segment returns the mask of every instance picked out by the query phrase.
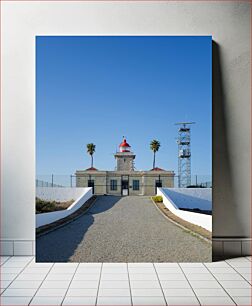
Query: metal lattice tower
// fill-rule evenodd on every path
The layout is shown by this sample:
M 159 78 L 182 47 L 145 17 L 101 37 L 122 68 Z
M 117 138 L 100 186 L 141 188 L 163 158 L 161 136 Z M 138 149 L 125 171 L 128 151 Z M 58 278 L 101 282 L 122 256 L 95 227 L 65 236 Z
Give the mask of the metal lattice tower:
M 178 187 L 180 188 L 184 188 L 190 185 L 191 185 L 191 150 L 190 146 L 191 142 L 190 128 L 188 125 L 194 124 L 196 122 L 182 122 L 174 124 L 176 125 L 180 125 L 178 132 L 178 137 L 177 141 L 178 145 Z

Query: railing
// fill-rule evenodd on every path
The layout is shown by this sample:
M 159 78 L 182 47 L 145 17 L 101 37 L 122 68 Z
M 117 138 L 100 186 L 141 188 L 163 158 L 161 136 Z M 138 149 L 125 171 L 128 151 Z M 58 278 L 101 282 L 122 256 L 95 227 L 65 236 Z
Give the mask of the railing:
M 36 180 L 36 187 L 77 187 L 76 181 L 76 176 L 71 174 L 67 175 L 61 175 L 52 174 L 48 175 L 37 175 Z M 191 175 L 191 185 L 186 187 L 188 187 L 192 186 L 193 187 L 200 188 L 204 187 L 211 188 L 212 186 L 212 176 L 210 175 L 202 175 L 195 174 Z M 177 188 L 179 187 L 179 178 L 176 174 L 174 177 L 174 187 Z M 162 175 L 157 175 L 157 177 L 156 181 L 160 180 L 162 183 Z M 117 188 L 120 188 L 120 182 L 121 184 L 120 178 L 118 178 Z M 140 177 L 139 180 L 139 188 L 143 187 Z M 91 180 L 95 179 L 95 174 L 93 177 L 92 175 L 87 179 Z M 110 182 L 108 179 L 107 187 L 110 188 Z M 98 186 L 95 182 L 95 186 Z M 149 185 L 144 185 L 145 186 L 151 186 Z M 81 186 L 84 187 L 88 187 L 86 186 Z

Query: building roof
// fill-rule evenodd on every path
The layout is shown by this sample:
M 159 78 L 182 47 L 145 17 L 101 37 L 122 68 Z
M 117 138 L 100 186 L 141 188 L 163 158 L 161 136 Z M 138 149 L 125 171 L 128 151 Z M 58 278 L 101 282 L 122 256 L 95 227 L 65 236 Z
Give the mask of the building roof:
M 89 167 L 91 168 L 88 168 L 84 171 L 97 171 L 99 170 L 93 167 Z
M 123 142 L 118 146 L 121 147 L 129 147 L 131 146 L 127 143 L 125 138 L 124 137 Z
M 154 168 L 149 171 L 166 171 L 164 169 L 157 167 Z

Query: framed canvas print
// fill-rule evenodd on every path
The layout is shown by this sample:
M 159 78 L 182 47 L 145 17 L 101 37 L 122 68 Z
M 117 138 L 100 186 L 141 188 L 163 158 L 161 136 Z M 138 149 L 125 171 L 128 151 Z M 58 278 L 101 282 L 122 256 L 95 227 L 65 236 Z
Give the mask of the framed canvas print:
M 212 260 L 212 50 L 212 36 L 36 36 L 36 262 L 207 262 Z

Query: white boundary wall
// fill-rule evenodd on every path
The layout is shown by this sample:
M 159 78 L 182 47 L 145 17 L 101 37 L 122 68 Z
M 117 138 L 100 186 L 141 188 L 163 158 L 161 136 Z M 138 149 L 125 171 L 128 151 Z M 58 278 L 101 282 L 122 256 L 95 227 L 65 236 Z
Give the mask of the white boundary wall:
M 86 188 L 64 187 L 36 187 L 36 197 L 37 197 L 43 200 L 54 201 L 65 202 L 63 201 L 75 200 L 79 198 L 85 191 L 86 193 Z
M 39 187 L 36 196 L 44 200 L 68 201 L 74 198 L 75 202 L 65 210 L 39 214 L 36 214 L 36 228 L 56 221 L 66 217 L 73 213 L 81 207 L 86 201 L 92 197 L 92 187 L 82 188 L 73 188 L 51 187 Z
M 211 215 L 207 215 L 194 212 L 180 210 L 176 205 L 162 189 L 163 188 L 157 188 L 157 195 L 159 195 L 163 197 L 163 202 L 166 207 L 174 214 L 184 220 L 202 227 L 212 232 L 212 217 Z

